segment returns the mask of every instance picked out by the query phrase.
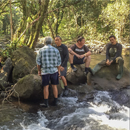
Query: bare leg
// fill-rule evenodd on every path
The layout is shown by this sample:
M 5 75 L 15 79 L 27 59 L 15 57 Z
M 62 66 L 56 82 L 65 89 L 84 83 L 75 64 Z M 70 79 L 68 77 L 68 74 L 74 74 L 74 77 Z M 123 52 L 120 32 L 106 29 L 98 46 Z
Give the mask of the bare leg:
M 73 64 L 73 60 L 74 56 L 75 55 L 69 54 L 69 60 L 70 64 Z
M 54 98 L 57 98 L 58 96 L 58 92 L 57 85 L 52 85 L 53 92 L 54 96 Z
M 49 85 L 45 86 L 44 86 L 43 92 L 44 96 L 44 99 L 48 99 L 49 95 L 49 91 L 48 88 L 49 90 Z
M 87 67 L 88 68 L 90 64 L 91 58 L 91 56 L 87 56 L 89 57 L 85 57 L 85 67 Z
M 61 78 L 64 84 L 64 86 L 67 86 L 67 81 L 65 77 L 63 76 L 61 76 Z

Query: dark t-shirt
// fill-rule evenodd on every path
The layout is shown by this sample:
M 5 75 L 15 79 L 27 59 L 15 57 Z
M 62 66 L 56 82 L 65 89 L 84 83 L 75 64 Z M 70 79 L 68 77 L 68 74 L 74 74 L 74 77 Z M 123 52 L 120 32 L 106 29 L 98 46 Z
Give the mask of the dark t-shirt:
M 82 48 L 78 48 L 75 43 L 71 48 L 76 54 L 82 55 L 88 52 L 89 50 L 87 46 L 85 44 Z
M 122 45 L 118 43 L 115 45 L 113 45 L 110 43 L 109 42 L 106 48 L 106 59 L 110 59 L 110 57 L 112 57 L 114 58 L 111 60 L 116 61 L 114 60 L 118 57 L 123 57 L 121 56 L 122 50 Z M 110 55 L 110 50 L 112 50 L 112 48 L 114 53 L 113 56 L 112 55 L 111 53 Z
M 59 50 L 61 58 L 62 63 L 61 64 L 62 67 L 67 67 L 67 63 L 69 58 L 68 50 L 67 46 L 66 46 L 63 44 L 60 45 L 62 46 L 57 46 L 55 47 Z

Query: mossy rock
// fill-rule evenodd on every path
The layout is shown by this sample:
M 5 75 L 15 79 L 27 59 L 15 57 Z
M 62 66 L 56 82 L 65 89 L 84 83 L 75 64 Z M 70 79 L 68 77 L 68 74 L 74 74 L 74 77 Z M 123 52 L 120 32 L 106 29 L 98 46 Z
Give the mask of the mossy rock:
M 22 47 L 14 51 L 11 57 L 13 65 L 14 69 L 13 67 L 12 78 L 14 83 L 15 83 L 19 80 L 18 79 L 23 77 L 28 74 L 32 74 L 31 73 L 35 74 L 37 73 L 36 60 L 36 56 L 35 52 L 31 49 L 25 46 Z
M 32 74 L 28 74 L 30 75 L 27 75 L 24 77 L 20 79 L 19 80 L 15 86 L 15 92 L 13 94 L 14 97 L 18 98 L 18 97 L 22 100 L 31 100 L 42 99 L 43 97 L 43 93 L 41 83 L 41 77 L 37 75 Z

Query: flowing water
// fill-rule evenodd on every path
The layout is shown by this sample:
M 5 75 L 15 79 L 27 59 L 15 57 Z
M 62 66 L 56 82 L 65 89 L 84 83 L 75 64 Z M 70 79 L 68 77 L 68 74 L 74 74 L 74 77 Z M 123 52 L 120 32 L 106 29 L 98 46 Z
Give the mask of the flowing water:
M 39 108 L 36 112 L 30 113 L 32 112 L 26 112 L 23 110 L 7 103 L 2 107 L 1 105 L 0 108 L 0 130 L 130 130 L 130 87 L 125 88 L 119 91 L 95 91 L 92 99 L 88 100 L 79 101 L 78 96 L 66 97 L 60 97 L 58 102 L 58 106 L 57 107 L 51 106 L 47 109 L 48 108 Z M 104 59 L 106 57 L 103 55 L 92 55 L 91 65 L 92 69 L 95 65 L 95 64 Z M 125 63 L 125 67 L 129 69 L 130 63 L 129 57 L 124 57 Z

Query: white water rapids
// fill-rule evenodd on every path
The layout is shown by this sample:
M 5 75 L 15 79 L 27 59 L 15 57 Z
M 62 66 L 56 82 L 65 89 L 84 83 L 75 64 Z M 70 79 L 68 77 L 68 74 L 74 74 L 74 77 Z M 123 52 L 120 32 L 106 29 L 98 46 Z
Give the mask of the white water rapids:
M 110 95 L 109 96 L 109 92 L 104 91 L 100 91 L 94 95 L 94 98 L 93 102 L 88 102 L 89 106 L 87 107 L 83 107 L 83 104 L 85 103 L 81 102 L 77 103 L 78 98 L 74 97 L 63 97 L 59 99 L 59 105 L 63 105 L 61 106 L 65 107 L 67 106 L 70 111 L 72 107 L 76 107 L 75 111 L 71 113 L 69 113 L 65 115 L 60 118 L 55 117 L 55 119 L 49 120 L 48 120 L 40 109 L 38 112 L 37 111 L 38 117 L 35 122 L 32 123 L 28 125 L 26 125 L 26 118 L 20 123 L 21 129 L 19 130 L 63 130 L 61 129 L 66 130 L 130 130 L 130 110 L 129 108 L 124 106 L 120 106 L 117 102 L 113 101 Z M 1 129 L 2 130 L 11 130 L 6 126 L 2 126 Z M 54 127 L 48 128 L 47 127 L 50 122 L 55 125 L 52 126 Z

